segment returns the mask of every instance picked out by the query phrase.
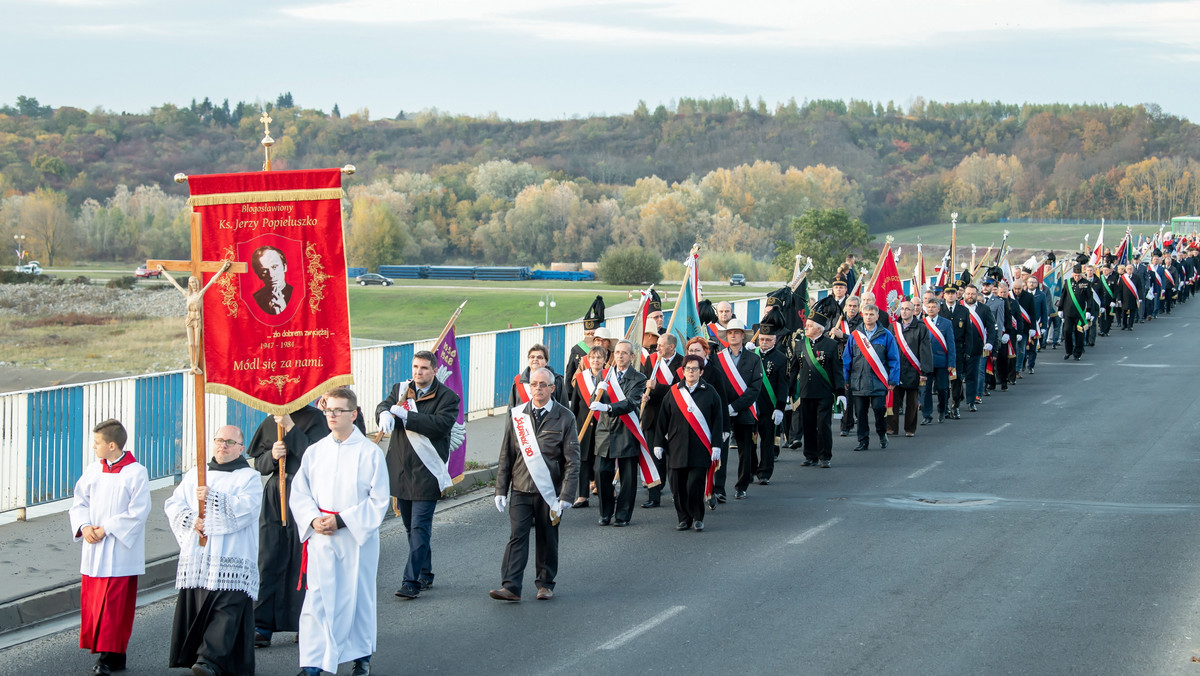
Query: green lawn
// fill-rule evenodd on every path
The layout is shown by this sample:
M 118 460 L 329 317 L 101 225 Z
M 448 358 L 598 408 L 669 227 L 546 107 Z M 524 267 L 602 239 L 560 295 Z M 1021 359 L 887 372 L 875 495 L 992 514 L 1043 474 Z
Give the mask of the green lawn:
M 957 243 L 959 247 L 968 247 L 973 243 L 978 246 L 980 254 L 991 244 L 1000 245 L 1005 230 L 1010 231 L 1008 243 L 1013 249 L 1077 251 L 1083 242 L 1085 234 L 1090 234 L 1089 246 L 1093 246 L 1100 229 L 1100 225 L 1079 225 L 1004 223 L 966 224 L 960 223 L 957 228 Z M 894 246 L 907 245 L 914 246 L 918 240 L 924 244 L 948 246 L 950 242 L 951 227 L 949 223 L 944 223 L 890 231 L 873 232 L 878 243 L 882 243 L 887 235 L 895 236 Z M 1124 235 L 1125 225 L 1110 224 L 1105 226 L 1105 241 L 1108 246 L 1115 247 Z M 1133 226 L 1132 231 L 1136 239 L 1137 234 L 1157 234 L 1159 228 L 1150 226 Z

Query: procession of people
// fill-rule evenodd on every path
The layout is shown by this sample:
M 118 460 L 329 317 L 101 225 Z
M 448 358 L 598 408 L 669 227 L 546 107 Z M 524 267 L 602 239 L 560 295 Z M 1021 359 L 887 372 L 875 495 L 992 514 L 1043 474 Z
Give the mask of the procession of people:
M 1200 285 L 1200 249 L 1152 249 L 1120 259 L 1107 251 L 1071 259 L 1058 289 L 1044 283 L 1041 269 L 986 267 L 977 281 L 967 273 L 941 287 L 919 288 L 887 307 L 848 275 L 834 278 L 829 294 L 810 306 L 806 285 L 771 294 L 761 321 L 749 327 L 726 302 L 703 305 L 704 334 L 682 341 L 666 327 L 658 294 L 647 294 L 640 335 L 621 337 L 605 326 L 603 298 L 597 297 L 584 319 L 584 339 L 571 348 L 563 374 L 554 372 L 548 347 L 535 344 L 526 351 L 527 367 L 514 375 L 493 498 L 497 511 L 508 513 L 510 530 L 492 600 L 521 602 L 532 530 L 536 600 L 555 599 L 562 518 L 598 505 L 597 525 L 621 529 L 635 520 L 642 486 L 641 510 L 659 508 L 668 494 L 675 511 L 675 531 L 719 530 L 720 512 L 772 484 L 781 447 L 803 452 L 803 468 L 834 468 L 834 420 L 842 437 L 855 434 L 854 452 L 889 449 L 894 436 L 917 437 L 920 427 L 972 419 L 987 399 L 1035 376 L 1038 357 L 1078 361 L 1114 330 L 1134 331 L 1188 301 Z M 340 386 L 289 415 L 267 417 L 246 445 L 242 430 L 226 424 L 213 437 L 206 481 L 190 469 L 165 505 L 166 519 L 180 547 L 176 608 L 167 663 L 201 676 L 254 673 L 254 649 L 269 648 L 275 632 L 295 632 L 301 675 L 332 672 L 349 662 L 355 675 L 369 674 L 377 642 L 379 531 L 389 506 L 402 518 L 409 549 L 398 599 L 411 602 L 434 585 L 433 516 L 438 500 L 453 483 L 449 473 L 450 435 L 463 402 L 436 376 L 437 358 L 423 350 L 412 357 L 411 379 L 394 384 L 374 412 L 380 434 L 391 434 L 385 448 L 365 437 L 363 414 L 353 390 Z M 84 541 L 80 647 L 98 654 L 93 675 L 124 669 L 149 506 L 146 471 L 124 447 L 128 435 L 117 420 L 96 426 L 93 446 L 101 462 L 91 465 L 77 485 L 70 519 L 75 540 Z

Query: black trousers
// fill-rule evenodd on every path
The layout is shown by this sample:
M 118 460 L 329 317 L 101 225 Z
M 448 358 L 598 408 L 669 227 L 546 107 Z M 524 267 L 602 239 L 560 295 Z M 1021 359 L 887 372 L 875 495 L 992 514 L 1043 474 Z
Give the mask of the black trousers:
M 918 400 L 919 388 L 908 389 L 897 386 L 893 391 L 893 414 L 888 417 L 888 425 L 889 433 L 899 433 L 900 415 L 903 411 L 904 421 L 904 433 L 916 433 L 918 414 Z
M 678 521 L 685 522 L 690 525 L 697 521 L 702 521 L 704 517 L 704 496 L 708 467 L 684 467 L 670 470 L 671 485 L 673 494 L 673 499 Z
M 530 528 L 535 530 L 535 562 L 536 572 L 535 583 L 538 588 L 554 589 L 558 560 L 558 547 L 559 535 L 558 526 L 552 525 L 549 507 L 540 494 L 512 491 L 509 503 L 509 510 L 511 529 L 502 564 L 501 573 L 504 587 L 515 594 L 520 595 L 522 590 L 524 574 L 528 558 Z
M 979 385 L 979 360 L 986 358 L 981 355 L 964 355 L 961 359 L 960 366 L 957 371 L 958 377 L 955 382 L 961 382 L 960 390 L 963 397 L 969 399 L 968 403 L 973 403 L 974 399 L 981 396 L 982 389 Z M 956 405 L 963 399 L 955 399 Z
M 804 454 L 806 459 L 812 461 L 827 461 L 831 459 L 833 443 L 832 430 L 832 413 L 834 398 L 830 396 L 825 398 L 801 398 L 801 406 L 804 440 Z
M 963 376 L 966 372 L 965 369 L 963 349 L 962 346 L 956 346 L 956 362 L 955 366 L 958 377 L 950 382 L 950 389 L 951 397 L 954 406 L 958 406 L 960 402 L 964 399 L 964 387 Z
M 753 436 L 756 428 L 755 424 L 747 424 L 731 423 L 731 435 L 729 441 L 724 445 L 721 464 L 714 474 L 714 495 L 726 495 L 725 487 L 728 468 L 732 458 L 732 446 L 737 445 L 739 456 L 739 482 L 740 480 L 740 459 L 747 451 L 753 454 L 755 446 Z
M 758 428 L 757 424 L 735 424 L 733 428 L 733 436 L 737 442 L 739 458 L 735 490 L 745 490 L 754 480 L 757 467 L 757 442 L 754 438 Z
M 1136 317 L 1137 309 L 1121 309 L 1121 327 L 1124 329 L 1132 329 L 1133 325 L 1136 321 Z
M 212 666 L 218 673 L 238 676 L 255 674 L 254 641 L 254 618 L 253 599 L 243 591 L 214 591 L 203 589 L 182 589 L 178 593 L 170 646 L 169 667 L 188 668 L 198 662 L 204 662 Z
M 1100 326 L 1100 332 L 1103 334 L 1108 334 L 1111 330 L 1112 325 L 1114 320 L 1113 313 L 1117 312 L 1117 310 L 1110 308 L 1101 315 L 1099 320 Z
M 803 441 L 804 430 L 803 421 L 803 412 L 802 407 L 798 406 L 794 408 L 790 407 L 785 413 L 785 427 L 789 444 L 797 439 Z
M 857 416 L 857 437 L 859 442 L 864 444 L 869 443 L 870 435 L 867 416 L 869 411 L 873 411 L 875 422 L 875 430 L 878 435 L 886 434 L 886 395 L 865 396 L 854 395 L 851 397 Z
M 1078 329 L 1077 327 L 1082 327 L 1084 320 L 1080 318 L 1069 318 L 1064 318 L 1063 325 L 1063 333 L 1066 353 L 1071 354 L 1078 358 L 1084 353 L 1085 345 L 1085 332 Z
M 598 489 L 600 500 L 601 518 L 614 518 L 618 521 L 630 522 L 636 497 L 639 472 L 637 457 L 619 458 L 615 459 L 603 457 L 600 460 L 600 468 L 598 482 Z M 620 486 L 619 495 L 614 496 L 613 481 L 619 470 Z
M 663 490 L 667 485 L 668 473 L 665 453 L 664 458 L 660 459 L 652 456 L 653 461 L 658 472 L 661 482 L 656 486 L 648 487 L 648 500 L 660 503 Z M 654 435 L 654 430 L 644 431 L 643 432 L 648 442 L 652 440 Z
M 773 422 L 772 417 L 773 410 L 760 406 L 760 419 L 757 427 L 758 435 L 757 453 L 755 475 L 760 479 L 770 479 L 773 473 L 773 469 L 776 452 L 776 426 Z

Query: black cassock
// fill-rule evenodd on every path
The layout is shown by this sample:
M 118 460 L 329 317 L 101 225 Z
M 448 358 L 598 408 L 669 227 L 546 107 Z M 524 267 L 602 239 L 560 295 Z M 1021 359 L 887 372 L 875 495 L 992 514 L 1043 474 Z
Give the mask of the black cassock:
M 201 658 L 213 664 L 220 674 L 232 676 L 249 676 L 255 674 L 254 641 L 254 601 L 243 591 L 215 591 L 199 588 L 188 588 L 178 592 L 172 635 L 169 666 L 177 668 L 189 668 Z
M 298 632 L 299 618 L 304 598 L 303 586 L 298 584 L 300 575 L 301 547 L 297 527 L 289 513 L 286 527 L 281 522 L 278 463 L 271 455 L 271 447 L 278 438 L 274 416 L 268 416 L 260 425 L 247 448 L 257 470 L 269 478 L 265 486 L 259 525 L 259 557 L 260 587 L 258 599 L 254 603 L 255 626 L 266 631 Z M 305 450 L 330 433 L 323 411 L 309 405 L 291 414 L 295 426 L 283 438 L 288 450 L 285 467 L 289 480 L 298 473 Z M 290 498 L 291 480 L 286 487 Z

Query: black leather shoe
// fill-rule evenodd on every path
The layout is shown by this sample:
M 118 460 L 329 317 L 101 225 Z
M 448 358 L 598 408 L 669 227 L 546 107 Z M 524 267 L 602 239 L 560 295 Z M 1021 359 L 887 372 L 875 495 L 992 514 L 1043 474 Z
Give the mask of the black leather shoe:
M 111 676 L 112 672 L 109 666 L 103 663 L 96 663 L 90 673 L 94 676 Z
M 717 500 L 715 496 L 711 496 L 706 500 L 709 510 L 716 510 Z
M 769 485 L 770 481 L 768 478 L 764 478 L 760 477 L 758 481 L 758 484 L 764 486 Z
M 860 442 L 852 451 L 863 451 L 867 450 L 869 446 L 867 442 Z
M 660 501 L 648 500 L 641 505 L 642 508 L 655 508 L 660 506 Z
M 704 531 L 705 527 L 703 521 L 696 521 L 694 524 L 695 531 L 700 532 Z
M 820 466 L 822 468 L 831 468 L 830 461 L 826 460 L 827 461 L 821 461 Z
M 817 461 L 806 459 L 806 460 L 802 462 L 802 466 L 809 467 L 807 466 L 812 466 L 817 464 Z
M 1070 353 L 1066 353 L 1064 356 L 1064 360 L 1066 360 L 1070 359 L 1072 355 Z
M 351 672 L 351 676 L 369 676 L 370 672 L 370 661 L 355 660 L 353 664 L 353 668 Z
M 420 592 L 419 588 L 413 584 L 406 582 L 402 584 L 400 589 L 395 592 L 396 596 L 406 600 L 414 599 L 418 597 Z
M 990 397 L 991 395 L 989 390 L 990 389 L 994 389 L 995 388 L 990 388 L 988 389 L 985 389 L 983 392 L 983 396 L 988 396 Z
M 602 526 L 606 526 L 610 525 L 611 521 L 611 517 L 602 517 L 597 521 L 598 525 Z
M 209 664 L 202 662 L 196 662 L 191 668 L 192 676 L 217 676 L 216 670 Z
M 747 497 L 746 491 L 742 490 L 738 490 L 735 494 L 735 499 L 739 500 L 744 499 Z
M 1000 391 L 1007 391 L 1008 389 L 1008 384 L 1003 384 L 1000 389 L 1002 390 Z
M 725 493 L 718 493 L 715 495 L 717 503 L 725 504 L 727 500 Z
M 879 439 L 881 448 L 887 449 L 888 443 L 888 438 L 886 434 L 880 435 Z
M 954 406 L 950 415 L 951 419 L 956 420 L 962 419 L 961 418 L 960 408 L 958 406 Z
M 1074 359 L 1075 361 L 1079 361 L 1081 360 L 1081 356 L 1075 356 Z
M 925 418 L 921 421 L 920 425 L 929 425 L 933 422 L 932 418 Z
M 584 500 L 579 500 L 574 503 L 572 509 L 578 509 L 585 508 L 589 507 L 589 500 L 583 499 Z
M 976 403 L 972 403 L 968 406 L 968 410 L 971 412 L 977 412 L 978 409 Z
M 688 522 L 684 521 L 679 521 L 676 527 L 676 531 L 685 531 L 691 528 L 691 526 Z
M 840 436 L 843 437 L 847 437 L 848 435 L 848 431 L 846 430 L 840 430 Z
M 614 527 L 624 527 L 628 525 L 630 521 L 626 521 L 616 520 L 613 524 Z
M 254 640 L 254 648 L 265 648 L 270 647 L 271 643 L 271 637 L 269 637 L 260 633 L 256 632 Z

